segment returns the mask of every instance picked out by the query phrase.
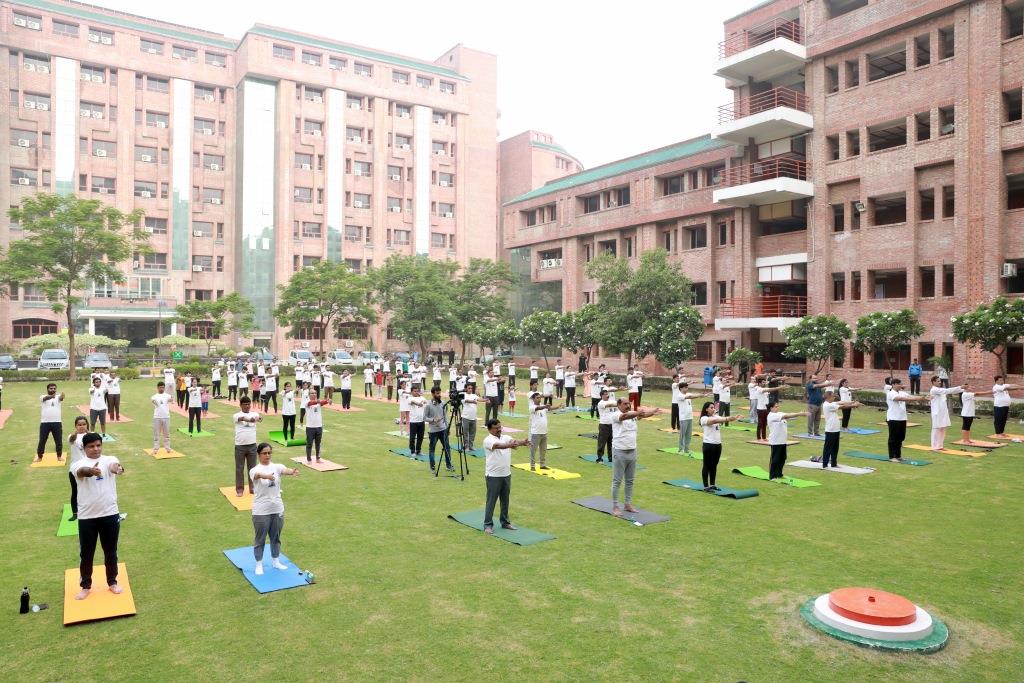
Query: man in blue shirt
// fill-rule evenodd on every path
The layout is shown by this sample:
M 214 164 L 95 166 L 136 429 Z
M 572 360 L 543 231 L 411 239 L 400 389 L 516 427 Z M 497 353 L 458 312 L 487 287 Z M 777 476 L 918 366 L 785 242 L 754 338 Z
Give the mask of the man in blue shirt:
M 831 385 L 831 381 L 819 382 L 816 374 L 811 374 L 809 380 L 805 386 L 807 394 L 807 434 L 818 436 L 820 427 L 821 406 L 824 401 L 823 388 Z
M 917 358 L 914 358 L 908 369 L 908 375 L 911 394 L 916 394 L 920 393 L 920 385 L 922 373 L 922 367 L 919 363 Z

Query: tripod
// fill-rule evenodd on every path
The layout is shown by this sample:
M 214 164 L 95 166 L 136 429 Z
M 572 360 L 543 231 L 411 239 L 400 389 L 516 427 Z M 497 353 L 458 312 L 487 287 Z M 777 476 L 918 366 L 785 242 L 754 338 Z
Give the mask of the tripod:
M 463 481 L 469 473 L 468 463 L 465 448 L 465 442 L 462 421 L 462 405 L 461 400 L 448 400 L 444 406 L 448 423 L 446 429 L 446 438 L 441 442 L 442 452 L 436 463 L 435 477 L 439 476 L 443 462 L 450 462 L 451 457 L 450 434 L 453 426 L 455 427 L 459 465 L 459 471 L 458 478 Z M 449 476 L 456 477 L 455 473 Z M 448 417 L 449 408 L 451 412 Z

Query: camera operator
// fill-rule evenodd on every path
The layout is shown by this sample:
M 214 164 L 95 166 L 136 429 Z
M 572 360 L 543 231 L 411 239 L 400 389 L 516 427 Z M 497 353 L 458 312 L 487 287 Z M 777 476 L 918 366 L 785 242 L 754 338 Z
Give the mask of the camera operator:
M 447 430 L 448 426 L 445 410 L 445 404 L 442 399 L 440 386 L 434 386 L 431 390 L 431 401 L 424 409 L 424 419 L 428 425 L 429 441 L 429 462 L 432 472 L 435 467 L 435 448 L 437 443 L 441 441 L 442 451 L 445 458 L 447 471 L 455 471 L 451 464 Z

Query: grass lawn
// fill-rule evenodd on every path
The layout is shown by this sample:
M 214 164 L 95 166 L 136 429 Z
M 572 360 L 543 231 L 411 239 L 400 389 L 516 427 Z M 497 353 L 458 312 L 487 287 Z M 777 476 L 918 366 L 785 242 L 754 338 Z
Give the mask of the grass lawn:
M 907 450 L 905 455 L 934 461 L 925 468 L 843 458 L 849 448 L 885 454 L 885 434 L 842 437 L 840 463 L 878 468 L 872 475 L 853 476 L 787 467 L 790 476 L 820 481 L 821 487 L 798 489 L 733 475 L 732 467 L 768 464 L 768 448 L 746 444 L 747 432 L 725 431 L 719 485 L 760 490 L 758 498 L 736 501 L 663 485 L 665 478 L 700 479 L 701 462 L 655 451 L 676 444 L 676 435 L 656 431 L 670 419 L 642 422 L 635 505 L 673 517 L 670 522 L 640 528 L 570 503 L 573 498 L 609 493 L 611 470 L 576 457 L 596 450 L 596 442 L 576 434 L 596 431 L 596 424 L 564 414 L 551 417 L 549 464 L 583 476 L 559 481 L 513 470 L 512 522 L 558 537 L 528 548 L 506 543 L 447 519 L 448 514 L 483 507 L 483 459 L 470 458 L 471 476 L 465 481 L 430 477 L 427 466 L 387 452 L 407 444 L 391 435 L 396 405 L 354 399 L 362 413 L 325 412 L 324 457 L 348 466 L 347 472 L 318 473 L 306 468 L 283 484 L 287 511 L 282 550 L 301 567 L 315 572 L 316 585 L 259 596 L 221 552 L 253 541 L 250 513 L 235 511 L 217 489 L 234 483 L 230 407 L 212 402 L 220 418 L 203 423 L 213 438 L 190 439 L 173 431 L 188 420 L 172 415 L 172 444 L 186 458 L 155 460 L 141 452 L 151 446 L 151 380 L 123 382 L 122 412 L 136 421 L 109 428 L 118 441 L 103 446 L 128 467 L 118 486 L 121 511 L 129 514 L 121 529 L 120 559 L 128 565 L 138 616 L 66 628 L 61 625 L 63 573 L 78 563 L 77 537 L 56 537 L 59 514 L 69 495 L 66 468 L 32 469 L 42 383 L 7 383 L 2 405 L 15 411 L 0 435 L 7 471 L 0 481 L 0 527 L 5 531 L 0 576 L 5 608 L 0 623 L 0 653 L 7 681 L 94 680 L 373 680 L 1002 681 L 1021 680 L 1024 652 L 1022 553 L 1024 444 L 1013 444 L 976 459 Z M 812 631 L 797 614 L 804 600 L 842 586 L 869 586 L 903 594 L 949 624 L 948 647 L 932 656 L 874 653 Z M 65 438 L 86 394 L 85 382 L 63 384 Z M 50 610 L 19 617 L 14 605 L 25 584 Z M 820 453 L 821 442 L 807 441 L 790 448 L 790 461 Z M 866 426 L 884 418 L 875 408 L 855 410 L 854 426 Z M 928 443 L 927 417 L 908 431 L 908 443 Z M 275 461 L 286 463 L 304 450 L 275 445 Z M 644 403 L 668 406 L 667 393 L 647 392 Z M 281 423 L 271 415 L 258 428 L 262 440 Z M 976 438 L 991 432 L 990 420 L 975 424 Z M 526 429 L 525 419 L 506 419 L 505 425 Z M 512 462 L 529 461 L 520 449 Z M 804 431 L 799 418 L 789 432 Z

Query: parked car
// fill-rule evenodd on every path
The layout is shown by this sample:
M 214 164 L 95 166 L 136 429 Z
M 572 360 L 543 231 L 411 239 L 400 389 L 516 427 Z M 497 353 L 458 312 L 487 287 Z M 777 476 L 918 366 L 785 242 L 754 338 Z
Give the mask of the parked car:
M 326 358 L 326 362 L 332 365 L 347 366 L 354 366 L 354 361 L 352 355 L 348 351 L 342 350 L 335 350 L 328 353 Z
M 0 370 L 17 370 L 18 367 L 14 358 L 10 355 L 0 355 Z
M 314 356 L 309 350 L 303 349 L 294 349 L 289 352 L 288 356 L 284 361 L 284 365 L 293 366 L 300 362 L 314 362 L 315 360 Z
M 274 356 L 268 350 L 258 350 L 250 355 L 250 359 L 255 363 L 262 362 L 266 364 L 274 362 Z
M 60 349 L 47 349 L 42 352 L 37 364 L 37 369 L 69 369 L 69 357 L 67 351 Z
M 90 369 L 111 369 L 113 366 L 107 354 L 103 353 L 94 352 L 87 354 L 83 362 L 83 368 Z
M 367 366 L 371 366 L 382 361 L 381 353 L 369 351 L 361 351 L 356 357 L 354 361 L 354 365 L 360 367 Z

